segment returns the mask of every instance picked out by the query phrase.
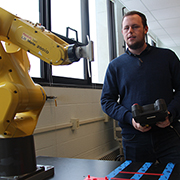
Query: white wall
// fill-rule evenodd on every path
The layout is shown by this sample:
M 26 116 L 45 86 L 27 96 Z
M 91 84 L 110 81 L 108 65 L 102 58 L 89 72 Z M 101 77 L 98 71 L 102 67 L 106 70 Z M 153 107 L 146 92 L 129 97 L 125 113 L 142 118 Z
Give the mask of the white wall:
M 113 133 L 113 123 L 111 119 L 109 122 L 104 122 L 104 114 L 101 109 L 100 103 L 101 89 L 84 89 L 78 88 L 48 87 L 44 87 L 47 95 L 56 96 L 57 98 L 57 106 L 56 108 L 54 100 L 50 100 L 46 101 L 45 105 L 40 115 L 37 126 L 34 133 L 35 144 L 36 154 L 37 156 L 41 155 L 57 157 L 82 158 L 97 159 L 107 154 L 111 151 L 118 148 L 119 144 L 114 140 Z M 70 122 L 71 118 L 79 118 L 80 125 L 78 129 L 73 131 L 71 128 L 72 124 Z

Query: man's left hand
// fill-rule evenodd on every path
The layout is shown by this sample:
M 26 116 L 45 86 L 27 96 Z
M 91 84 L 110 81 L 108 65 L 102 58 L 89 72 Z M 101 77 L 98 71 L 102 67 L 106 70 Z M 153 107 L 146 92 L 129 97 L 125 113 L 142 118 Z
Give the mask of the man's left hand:
M 167 116 L 164 122 L 163 120 L 161 123 L 161 121 L 156 123 L 157 126 L 161 128 L 164 128 L 170 125 L 169 116 Z

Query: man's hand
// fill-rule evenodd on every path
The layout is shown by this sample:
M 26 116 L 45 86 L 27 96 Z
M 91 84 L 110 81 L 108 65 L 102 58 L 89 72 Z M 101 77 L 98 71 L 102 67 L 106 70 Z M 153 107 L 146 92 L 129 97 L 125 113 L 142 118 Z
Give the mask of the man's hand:
M 151 126 L 141 126 L 140 123 L 136 123 L 133 117 L 132 120 L 132 124 L 134 128 L 142 132 L 146 132 L 150 130 L 151 128 Z M 161 128 L 163 128 L 167 127 L 171 124 L 169 118 L 169 117 L 168 115 L 164 121 L 157 122 L 156 125 L 157 126 Z M 170 112 L 167 113 L 170 114 Z
M 161 128 L 164 128 L 170 125 L 170 123 L 169 116 L 167 116 L 165 120 L 165 121 L 155 123 L 157 124 L 155 125 Z M 168 114 L 170 114 L 169 111 Z
M 146 132 L 150 130 L 151 128 L 151 126 L 141 126 L 140 123 L 136 123 L 133 117 L 132 120 L 132 124 L 134 128 L 142 132 Z

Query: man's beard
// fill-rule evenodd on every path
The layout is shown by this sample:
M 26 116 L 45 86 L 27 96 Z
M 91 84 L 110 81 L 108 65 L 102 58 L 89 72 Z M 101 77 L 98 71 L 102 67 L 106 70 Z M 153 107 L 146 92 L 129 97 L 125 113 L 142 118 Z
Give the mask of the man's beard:
M 136 42 L 133 44 L 131 44 L 127 43 L 128 47 L 131 49 L 136 50 L 142 47 L 143 47 L 145 41 L 144 40 L 143 38 L 141 41 Z

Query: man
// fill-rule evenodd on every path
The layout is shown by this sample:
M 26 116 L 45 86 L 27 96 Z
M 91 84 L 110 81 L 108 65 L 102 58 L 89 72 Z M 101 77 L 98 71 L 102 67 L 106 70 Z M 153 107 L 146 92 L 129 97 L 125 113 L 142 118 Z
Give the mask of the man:
M 123 17 L 122 24 L 122 33 L 125 41 L 128 47 L 127 52 L 110 62 L 106 74 L 102 91 L 101 102 L 103 111 L 111 117 L 119 122 L 119 125 L 122 129 L 123 147 L 125 158 L 138 162 L 145 162 L 149 161 L 154 162 L 158 160 L 160 162 L 165 163 L 169 162 L 180 163 L 180 124 L 178 120 L 180 117 L 180 63 L 176 55 L 171 50 L 153 47 L 145 43 L 145 36 L 148 31 L 148 28 L 146 18 L 142 13 L 135 11 L 130 11 Z M 167 105 L 169 114 L 165 119 L 150 126 L 142 126 L 134 120 L 132 116 L 131 107 L 134 103 L 138 103 L 141 106 L 154 103 L 158 99 L 164 99 Z M 171 123 L 170 119 L 174 119 Z

